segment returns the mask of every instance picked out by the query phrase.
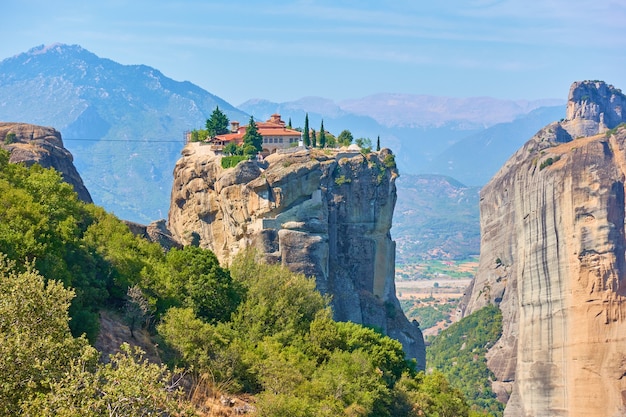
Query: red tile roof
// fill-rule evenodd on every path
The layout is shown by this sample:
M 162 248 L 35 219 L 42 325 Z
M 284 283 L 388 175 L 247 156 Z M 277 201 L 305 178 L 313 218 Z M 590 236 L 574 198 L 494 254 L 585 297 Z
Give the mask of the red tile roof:
M 268 121 L 264 122 L 255 122 L 259 133 L 264 137 L 283 137 L 287 136 L 290 137 L 302 135 L 299 131 L 285 127 L 285 123 L 281 120 L 280 115 L 274 113 Z M 226 134 L 222 135 L 218 135 L 209 141 L 217 141 L 230 142 L 235 141 L 236 145 L 242 143 L 244 135 L 248 126 L 240 126 L 236 132 Z

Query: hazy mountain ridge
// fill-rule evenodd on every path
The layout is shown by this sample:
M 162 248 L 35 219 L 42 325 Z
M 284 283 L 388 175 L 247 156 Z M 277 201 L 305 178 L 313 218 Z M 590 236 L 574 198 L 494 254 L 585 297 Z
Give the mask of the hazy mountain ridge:
M 172 179 L 171 171 L 184 144 L 184 130 L 203 127 L 206 119 L 217 105 L 231 118 L 246 119 L 246 115 L 226 102 L 191 83 L 171 80 L 156 69 L 142 65 L 122 65 L 108 59 L 101 58 L 79 46 L 55 44 L 50 46 L 40 46 L 0 62 L 0 119 L 55 126 L 62 134 L 67 147 L 75 156 L 75 163 L 95 201 L 123 218 L 146 223 L 152 220 L 165 217 Z
M 344 129 L 350 130 L 355 137 L 369 137 L 374 144 L 379 135 L 382 146 L 393 149 L 401 173 L 416 174 L 437 174 L 451 176 L 465 184 L 482 185 L 490 179 L 509 156 L 517 150 L 526 139 L 550 121 L 561 118 L 565 112 L 564 100 L 511 101 L 483 97 L 462 99 L 415 95 L 381 94 L 349 102 L 350 109 L 343 107 L 345 102 L 336 103 L 331 100 L 315 97 L 308 97 L 289 102 L 277 103 L 261 99 L 253 99 L 241 104 L 240 109 L 259 118 L 267 118 L 273 113 L 280 113 L 286 121 L 290 118 L 294 127 L 302 127 L 305 116 L 308 112 L 310 128 L 318 130 L 323 119 L 325 129 L 337 134 Z M 390 105 L 384 99 L 402 96 L 408 107 L 405 111 L 396 104 Z M 537 107 L 543 104 L 555 104 L 560 105 L 549 107 Z M 431 112 L 419 113 L 420 109 L 429 108 Z M 415 117 L 414 123 L 407 122 L 410 117 Z M 462 105 L 468 106 L 466 110 L 461 109 Z
M 355 138 L 368 137 L 375 143 L 377 135 L 381 137 L 381 145 L 393 149 L 401 175 L 433 173 L 452 174 L 463 183 L 470 183 L 461 171 L 448 171 L 447 159 L 437 163 L 441 155 L 471 139 L 470 149 L 481 149 L 482 153 L 461 152 L 455 166 L 467 167 L 466 171 L 484 178 L 489 178 L 519 145 L 513 141 L 505 140 L 505 150 L 491 151 L 493 137 L 481 138 L 481 133 L 498 126 L 484 130 L 485 119 L 477 122 L 453 121 L 460 117 L 450 114 L 448 121 L 438 126 L 385 126 L 369 116 L 356 114 L 343 108 L 344 104 L 320 97 L 305 97 L 288 103 L 275 103 L 265 100 L 249 100 L 238 109 L 192 83 L 171 80 L 156 69 L 143 65 L 121 65 L 109 59 L 101 58 L 78 45 L 56 45 L 40 46 L 0 62 L 0 120 L 25 122 L 53 126 L 61 131 L 66 147 L 75 155 L 75 163 L 95 201 L 122 218 L 143 223 L 166 217 L 172 181 L 171 172 L 183 146 L 183 131 L 203 127 L 206 119 L 217 105 L 232 119 L 245 123 L 251 113 L 258 120 L 264 120 L 277 111 L 295 127 L 302 126 L 308 111 L 311 128 L 318 130 L 323 118 L 325 128 L 337 135 L 344 129 L 350 129 Z M 523 103 L 509 106 L 517 112 L 526 108 Z M 456 99 L 431 99 L 445 103 L 457 103 Z M 390 110 L 384 110 L 370 109 L 369 114 L 376 115 Z M 403 95 L 408 102 L 425 96 L 413 96 Z M 529 120 L 529 125 L 537 124 L 537 129 L 546 122 Z M 520 123 L 525 115 L 511 123 Z M 395 96 L 382 94 L 377 97 Z
M 539 107 L 552 106 L 564 104 L 563 100 L 558 99 L 526 100 L 506 100 L 489 97 L 473 97 L 463 98 L 420 95 L 382 93 L 357 99 L 340 101 L 339 107 L 354 114 L 365 115 L 373 118 L 383 125 L 390 127 L 437 127 L 451 122 L 461 125 L 486 128 L 498 123 L 509 122 Z

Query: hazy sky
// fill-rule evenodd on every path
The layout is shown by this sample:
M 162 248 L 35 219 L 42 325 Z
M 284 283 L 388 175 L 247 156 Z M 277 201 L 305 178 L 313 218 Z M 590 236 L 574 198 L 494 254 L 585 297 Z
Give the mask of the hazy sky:
M 221 1 L 97 0 L 2 0 L 0 4 L 0 60 L 42 44 L 61 43 L 78 44 L 99 56 L 125 64 L 144 64 L 154 67 L 175 80 L 189 80 L 237 106 L 249 98 L 264 98 L 274 101 L 288 101 L 307 96 L 318 96 L 339 100 L 386 92 L 462 97 L 483 96 L 517 99 L 566 98 L 571 81 L 587 79 L 602 79 L 626 91 L 626 2 L 622 0 L 306 0 L 295 1 L 239 0 Z

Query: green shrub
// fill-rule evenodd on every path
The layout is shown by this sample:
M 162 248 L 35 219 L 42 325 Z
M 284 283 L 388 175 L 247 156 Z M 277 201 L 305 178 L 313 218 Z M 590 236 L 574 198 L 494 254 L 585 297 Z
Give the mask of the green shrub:
M 229 168 L 234 167 L 240 162 L 249 159 L 249 156 L 244 156 L 237 155 L 233 156 L 226 156 L 222 157 L 221 162 L 221 167 L 225 169 Z
M 4 143 L 8 145 L 13 143 L 16 142 L 16 134 L 12 132 L 9 132 L 5 137 Z
M 335 184 L 339 186 L 340 186 L 346 183 L 351 183 L 351 179 L 346 177 L 345 175 L 341 175 L 335 179 Z

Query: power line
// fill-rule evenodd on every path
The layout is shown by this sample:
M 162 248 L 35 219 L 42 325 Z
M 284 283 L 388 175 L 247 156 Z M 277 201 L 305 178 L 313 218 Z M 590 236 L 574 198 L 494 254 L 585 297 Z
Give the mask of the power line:
M 124 142 L 147 143 L 184 143 L 185 141 L 184 139 L 178 140 L 148 140 L 150 139 L 142 140 L 138 140 L 130 139 L 132 140 L 116 139 L 107 139 L 85 138 L 62 138 L 63 141 L 81 141 L 104 142 Z

